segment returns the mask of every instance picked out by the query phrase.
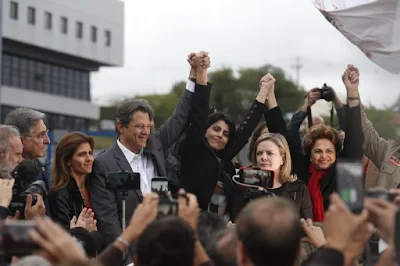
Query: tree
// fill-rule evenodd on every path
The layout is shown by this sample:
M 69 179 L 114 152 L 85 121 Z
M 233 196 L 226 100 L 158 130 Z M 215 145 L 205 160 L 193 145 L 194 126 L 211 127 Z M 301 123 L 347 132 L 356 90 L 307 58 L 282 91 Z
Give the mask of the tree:
M 259 91 L 259 81 L 265 74 L 270 73 L 276 78 L 275 91 L 280 107 L 284 113 L 296 111 L 303 102 L 304 91 L 297 88 L 295 83 L 287 77 L 285 73 L 282 69 L 270 65 L 266 65 L 259 68 L 243 68 L 238 71 L 238 75 L 236 78 L 234 72 L 231 68 L 225 68 L 209 73 L 209 80 L 213 85 L 211 95 L 210 104 L 215 106 L 218 110 L 229 114 L 236 123 L 240 123 L 243 119 Z M 134 97 L 137 98 L 143 98 L 149 101 L 155 112 L 155 122 L 156 126 L 161 126 L 172 113 L 180 96 L 184 92 L 186 81 L 179 81 L 174 84 L 170 92 L 166 94 L 154 94 Z
M 381 137 L 388 140 L 391 139 L 395 140 L 400 141 L 400 139 L 397 133 L 396 127 L 390 123 L 393 117 L 393 111 L 389 108 L 382 109 L 378 109 L 374 106 L 370 106 L 366 111 L 367 116 L 369 120 L 370 120 L 374 127 Z
M 266 65 L 259 68 L 245 68 L 238 70 L 239 77 L 235 79 L 232 69 L 224 69 L 216 71 L 210 74 L 210 80 L 213 84 L 213 87 L 211 97 L 211 102 L 219 110 L 229 114 L 235 122 L 239 123 L 243 120 L 244 116 L 257 95 L 259 90 L 259 81 L 266 73 L 270 73 L 276 78 L 275 91 L 278 101 L 283 113 L 289 112 L 293 112 L 299 108 L 303 102 L 304 90 L 298 90 L 294 82 L 287 78 L 287 77 L 282 69 L 270 65 Z

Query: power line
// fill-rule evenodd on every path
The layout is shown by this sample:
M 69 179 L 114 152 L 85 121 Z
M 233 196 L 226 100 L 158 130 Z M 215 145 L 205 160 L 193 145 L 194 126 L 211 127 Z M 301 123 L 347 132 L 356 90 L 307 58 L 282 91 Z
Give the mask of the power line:
M 295 64 L 290 66 L 290 68 L 292 68 L 296 70 L 296 84 L 299 91 L 300 89 L 300 71 L 303 66 L 300 62 L 300 57 L 297 56 L 295 59 Z

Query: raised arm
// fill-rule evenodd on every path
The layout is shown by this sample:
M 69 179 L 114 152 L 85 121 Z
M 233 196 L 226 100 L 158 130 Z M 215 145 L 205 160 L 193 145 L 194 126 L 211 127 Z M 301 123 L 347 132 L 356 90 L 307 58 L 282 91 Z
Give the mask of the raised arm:
M 304 163 L 305 157 L 301 151 L 298 147 L 298 143 L 294 136 L 290 135 L 287 128 L 286 129 L 286 124 L 284 120 L 283 115 L 278 105 L 275 95 L 274 90 L 270 90 L 268 97 L 268 111 L 264 114 L 266 122 L 267 123 L 269 132 L 274 133 L 278 133 L 284 136 L 288 143 L 290 152 L 292 157 L 293 173 L 299 174 L 306 171 L 302 168 L 307 164 Z
M 346 136 L 344 142 L 344 149 L 342 153 L 341 157 L 353 158 L 357 158 L 361 159 L 363 155 L 362 145 L 364 139 L 361 126 L 361 121 L 360 104 L 358 88 L 359 84 L 359 78 L 358 69 L 351 65 L 349 65 L 347 69 L 343 74 L 342 79 L 346 87 L 347 95 L 347 99 L 348 105 L 345 109 L 346 115 L 346 131 L 345 129 Z
M 265 110 L 265 104 L 267 99 L 268 91 L 273 87 L 275 83 L 275 78 L 269 73 L 260 79 L 259 85 L 260 89 L 258 94 L 256 98 L 245 117 L 244 121 L 239 126 L 234 138 L 233 145 L 228 148 L 225 154 L 224 160 L 229 161 L 233 159 L 246 144 L 251 136 L 254 130 L 258 124 Z
M 288 128 L 288 132 L 291 137 L 295 141 L 296 145 L 301 152 L 302 150 L 301 138 L 300 129 L 301 125 L 303 122 L 307 117 L 307 111 L 308 107 L 314 105 L 316 101 L 320 99 L 320 93 L 318 88 L 314 88 L 306 95 L 304 103 L 299 110 L 298 110 L 293 114 L 292 118 L 287 127 Z
M 180 143 L 179 152 L 181 158 L 189 155 L 193 153 L 193 151 L 203 144 L 205 134 L 206 130 L 206 124 L 209 112 L 209 104 L 211 85 L 207 81 L 207 67 L 202 67 L 197 67 L 196 80 L 196 86 L 195 93 L 193 99 L 193 104 L 192 111 L 190 117 L 190 126 L 186 134 L 186 138 Z M 204 59 L 209 61 L 208 53 L 200 53 L 197 57 L 201 57 L 205 56 Z
M 368 119 L 363 106 L 360 107 L 361 117 L 361 121 L 362 133 L 364 138 L 363 147 L 363 151 L 366 156 L 376 165 L 378 169 L 381 167 L 381 163 L 385 160 L 385 155 L 387 151 L 391 145 L 391 141 L 386 140 L 380 137 L 378 132 L 375 129 L 372 124 Z M 354 68 L 353 73 L 355 85 L 358 89 L 359 82 L 358 77 L 359 79 L 359 73 L 357 68 Z M 351 82 L 346 80 L 348 86 L 352 86 Z M 347 137 L 347 131 L 346 133 L 346 139 Z
M 185 90 L 183 94 L 179 100 L 177 105 L 173 113 L 165 122 L 161 127 L 157 134 L 160 139 L 161 143 L 164 150 L 168 149 L 174 143 L 175 143 L 184 130 L 190 115 L 192 108 L 192 101 L 195 88 L 195 84 L 193 80 L 193 73 L 198 70 L 194 68 L 192 64 L 192 66 L 188 83 Z M 204 67 L 209 67 L 209 61 L 205 58 L 201 58 L 199 64 Z M 188 57 L 188 61 L 190 64 L 195 55 L 192 52 Z

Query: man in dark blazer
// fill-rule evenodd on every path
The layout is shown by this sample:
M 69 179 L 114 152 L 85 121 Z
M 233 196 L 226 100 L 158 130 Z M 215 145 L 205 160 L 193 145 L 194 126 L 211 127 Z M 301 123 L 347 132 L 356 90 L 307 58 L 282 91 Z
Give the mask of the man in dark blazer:
M 90 177 L 89 189 L 91 202 L 96 216 L 98 229 L 104 237 L 106 245 L 113 243 L 122 231 L 122 197 L 121 193 L 107 189 L 106 184 L 106 173 L 123 171 L 134 172 L 139 172 L 141 175 L 141 190 L 129 191 L 126 200 L 126 223 L 127 225 L 136 207 L 142 201 L 142 195 L 151 190 L 151 177 L 159 176 L 166 177 L 166 171 L 164 151 L 174 143 L 180 135 L 190 113 L 194 86 L 193 82 L 189 80 L 188 85 L 180 99 L 174 112 L 168 120 L 163 124 L 158 132 L 150 133 L 150 122 L 153 118 L 153 111 L 150 105 L 145 100 L 132 100 L 124 103 L 117 109 L 116 126 L 118 140 L 108 149 L 101 154 L 95 159 L 92 173 Z

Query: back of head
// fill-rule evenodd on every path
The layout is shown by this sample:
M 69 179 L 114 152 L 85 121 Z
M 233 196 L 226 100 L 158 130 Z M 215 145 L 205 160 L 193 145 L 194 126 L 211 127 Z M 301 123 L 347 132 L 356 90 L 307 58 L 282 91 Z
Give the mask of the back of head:
M 177 266 L 185 266 L 193 264 L 194 256 L 194 249 L 195 239 L 193 230 L 182 220 L 178 217 L 174 216 L 165 216 L 153 222 L 144 230 L 137 243 L 136 251 L 137 257 L 137 261 L 134 265 L 157 266 L 168 266 L 172 265 Z
M 300 219 L 292 203 L 283 198 L 270 198 L 264 197 L 253 201 L 244 208 L 237 219 L 236 227 L 239 240 L 242 243 L 244 251 L 255 266 L 270 265 L 278 265 L 285 266 L 294 265 L 298 255 L 301 235 Z
M 200 214 L 198 221 L 198 236 L 200 241 L 203 246 L 207 246 L 213 236 L 214 235 L 221 230 L 226 229 L 227 226 L 224 219 L 222 217 L 215 213 L 204 211 L 203 210 Z
M 13 110 L 8 113 L 5 119 L 5 124 L 14 126 L 18 128 L 20 132 L 21 136 L 25 136 L 29 135 L 32 127 L 41 120 L 45 120 L 46 116 L 44 113 L 39 112 L 32 109 L 24 108 L 18 108 Z
M 211 260 L 215 266 L 237 266 L 236 254 L 238 241 L 236 231 L 235 229 L 227 228 L 221 230 L 214 235 L 207 246 L 204 247 Z

